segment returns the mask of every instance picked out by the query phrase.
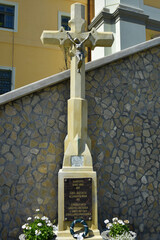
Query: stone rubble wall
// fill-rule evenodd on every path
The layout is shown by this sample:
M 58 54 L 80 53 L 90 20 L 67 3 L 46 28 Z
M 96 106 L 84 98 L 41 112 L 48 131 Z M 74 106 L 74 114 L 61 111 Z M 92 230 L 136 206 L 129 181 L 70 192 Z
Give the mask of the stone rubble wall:
M 89 127 L 88 132 L 92 142 L 92 151 L 94 170 L 97 171 L 98 181 L 99 223 L 101 230 L 105 228 L 103 220 L 117 216 L 123 219 L 129 219 L 133 228 L 138 234 L 138 239 L 153 240 L 160 239 L 160 164 L 160 48 L 158 46 L 137 53 L 90 71 L 86 72 L 86 97 L 88 101 L 88 121 Z M 36 209 L 40 208 L 42 213 L 52 219 L 57 218 L 57 174 L 62 165 L 64 141 L 67 131 L 67 99 L 69 99 L 69 79 L 65 81 L 20 98 L 0 106 L 0 205 L 1 209 L 0 220 L 0 240 L 16 240 L 21 232 L 21 227 L 26 221 L 27 217 L 32 216 Z
M 103 226 L 103 220 L 107 218 L 111 219 L 116 216 L 129 220 L 141 240 L 156 239 L 160 239 L 160 137 L 160 48 L 157 47 L 131 56 L 88 73 L 87 78 L 87 94 L 89 105 L 89 135 L 92 141 L 92 151 L 94 166 L 98 176 L 99 221 Z

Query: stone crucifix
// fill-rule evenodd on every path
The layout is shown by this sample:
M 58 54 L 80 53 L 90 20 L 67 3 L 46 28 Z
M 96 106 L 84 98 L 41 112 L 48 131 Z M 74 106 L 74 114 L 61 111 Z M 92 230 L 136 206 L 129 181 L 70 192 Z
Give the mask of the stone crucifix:
M 43 31 L 41 37 L 41 41 L 45 44 L 57 45 L 66 47 L 70 48 L 71 57 L 70 90 L 70 98 L 68 101 L 68 134 L 65 140 L 65 147 L 63 164 L 63 168 L 67 168 L 74 167 L 77 163 L 74 162 L 75 156 L 79 156 L 80 161 L 79 165 L 82 169 L 84 167 L 92 170 L 92 160 L 90 152 L 90 140 L 87 134 L 87 102 L 85 99 L 85 55 L 86 57 L 85 47 L 89 47 L 93 49 L 97 46 L 101 46 L 106 47 L 111 46 L 113 42 L 113 33 L 101 33 L 96 31 L 96 29 L 93 29 L 89 32 L 85 32 L 85 7 L 78 3 L 74 3 L 76 4 L 71 5 L 71 19 L 69 22 L 70 28 L 71 26 L 71 31 L 65 31 L 63 27 L 58 31 Z
M 84 6 L 78 3 L 71 5 L 71 19 L 69 23 L 72 31 L 66 31 L 62 28 L 58 31 L 44 31 L 42 34 L 41 39 L 44 44 L 53 44 L 70 48 L 71 56 L 70 90 L 70 98 L 68 101 L 68 133 L 65 139 L 63 166 L 59 171 L 58 176 L 58 231 L 56 240 L 72 240 L 74 239 L 70 232 L 70 221 L 78 218 L 86 219 L 90 231 L 87 237 L 95 240 L 102 240 L 98 229 L 97 194 L 97 183 L 96 172 L 93 171 L 90 138 L 88 137 L 87 130 L 88 125 L 87 120 L 88 115 L 87 104 L 85 97 L 85 47 L 89 47 L 92 49 L 97 46 L 107 47 L 112 45 L 113 39 L 112 33 L 100 33 L 93 29 L 89 32 L 85 32 L 85 22 L 84 18 L 85 14 L 85 10 Z M 74 230 L 77 231 L 81 230 L 80 226 L 75 226 Z M 91 186 L 91 193 L 85 185 Z M 73 183 L 71 189 L 69 184 L 69 183 Z M 80 190 L 84 185 L 84 191 Z M 83 197 L 87 199 L 85 203 Z M 88 199 L 90 199 L 88 204 Z

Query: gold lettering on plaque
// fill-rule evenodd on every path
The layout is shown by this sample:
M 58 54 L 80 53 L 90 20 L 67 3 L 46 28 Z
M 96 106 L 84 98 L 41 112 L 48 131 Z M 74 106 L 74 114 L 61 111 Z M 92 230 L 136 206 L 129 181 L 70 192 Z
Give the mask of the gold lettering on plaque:
M 70 221 L 78 218 L 82 218 L 85 220 L 91 220 L 92 218 L 92 180 L 91 178 L 87 178 L 75 179 L 67 178 L 69 179 L 64 179 L 64 192 L 65 198 L 64 207 L 65 212 L 64 213 L 66 222 L 67 220 Z

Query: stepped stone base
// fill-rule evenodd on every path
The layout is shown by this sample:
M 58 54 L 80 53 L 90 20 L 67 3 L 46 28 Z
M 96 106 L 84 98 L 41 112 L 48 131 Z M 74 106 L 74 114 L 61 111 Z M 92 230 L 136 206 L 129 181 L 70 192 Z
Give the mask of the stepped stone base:
M 58 232 L 56 240 L 75 240 L 75 237 L 74 239 L 72 235 L 71 235 L 69 230 L 65 230 L 67 231 L 60 231 Z M 104 239 L 100 236 L 100 233 L 98 229 L 94 229 L 96 230 L 91 231 L 86 238 L 86 239 L 91 240 L 100 240 Z

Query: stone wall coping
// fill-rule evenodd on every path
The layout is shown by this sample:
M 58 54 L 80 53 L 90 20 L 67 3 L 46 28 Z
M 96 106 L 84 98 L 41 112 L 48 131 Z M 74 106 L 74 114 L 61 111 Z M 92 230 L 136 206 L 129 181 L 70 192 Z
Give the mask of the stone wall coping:
M 123 58 L 127 57 L 136 53 L 139 52 L 146 50 L 150 48 L 156 47 L 156 46 L 160 45 L 160 37 L 157 37 L 157 38 L 141 43 L 131 47 L 125 49 L 117 52 L 108 56 L 104 57 L 88 63 L 86 65 L 86 72 L 94 69 L 97 68 L 101 67 L 105 65 L 113 62 Z
M 70 75 L 70 70 L 67 70 L 62 72 L 48 77 L 32 83 L 17 89 L 11 91 L 2 95 L 0 95 L 0 105 L 2 105 L 32 93 L 40 90 L 49 86 L 57 84 L 66 80 L 69 79 Z M 129 56 L 138 52 L 160 45 L 160 37 L 159 37 L 152 40 L 144 42 L 140 44 L 131 47 L 120 51 L 109 56 L 98 59 L 97 60 L 86 63 L 86 72 L 90 71 L 103 66 L 110 63 Z

